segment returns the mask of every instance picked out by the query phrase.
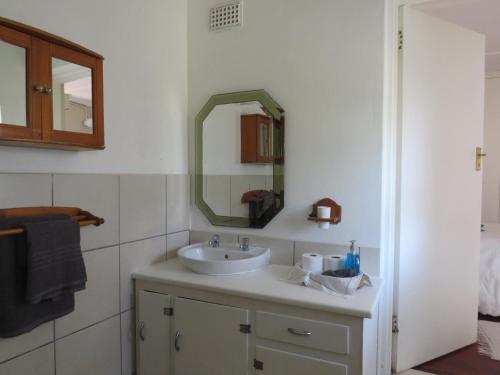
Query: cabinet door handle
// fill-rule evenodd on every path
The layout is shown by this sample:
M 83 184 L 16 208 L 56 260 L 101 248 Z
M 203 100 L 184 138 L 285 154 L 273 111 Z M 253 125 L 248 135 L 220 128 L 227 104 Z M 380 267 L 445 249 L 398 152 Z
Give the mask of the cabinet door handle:
M 139 337 L 141 341 L 145 341 L 145 323 L 142 321 L 141 320 L 138 324 L 139 332 Z
M 295 335 L 302 336 L 310 336 L 312 333 L 310 331 L 298 329 L 292 328 L 288 328 L 288 332 Z
M 44 93 L 45 87 L 40 85 L 35 85 L 34 87 L 33 85 L 33 90 L 38 93 Z
M 178 353 L 180 351 L 180 347 L 179 342 L 182 334 L 180 330 L 178 330 L 175 335 L 175 339 L 174 344 L 175 349 Z
M 43 89 L 43 93 L 46 94 L 51 94 L 52 92 L 52 88 L 47 86 L 46 85 Z

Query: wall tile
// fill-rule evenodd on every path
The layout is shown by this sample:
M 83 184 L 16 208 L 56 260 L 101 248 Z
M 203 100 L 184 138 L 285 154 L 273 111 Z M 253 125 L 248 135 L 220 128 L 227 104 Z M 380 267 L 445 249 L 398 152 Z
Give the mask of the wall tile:
M 120 177 L 120 242 L 122 243 L 160 235 L 166 234 L 166 177 L 159 175 L 124 175 Z
M 133 375 L 135 372 L 135 310 L 130 310 L 121 314 L 121 335 L 122 365 L 122 375 Z
M 0 339 L 0 362 L 5 361 L 12 357 L 17 356 L 53 341 L 53 322 L 48 322 L 36 328 L 30 332 L 13 338 Z
M 82 228 L 81 235 L 81 242 L 83 250 L 99 248 L 118 244 L 119 240 L 119 192 L 118 188 L 119 178 L 115 175 L 77 175 L 66 174 L 62 175 L 54 175 L 54 205 L 79 207 L 105 219 L 105 224 L 98 227 L 93 226 Z
M 205 200 L 206 202 L 216 215 L 221 215 L 230 216 L 230 180 L 229 176 L 217 175 L 206 176 L 206 196 Z
M 119 247 L 112 247 L 84 253 L 84 257 L 88 280 L 86 290 L 76 293 L 75 308 L 74 312 L 66 316 L 56 320 L 56 339 L 108 318 L 119 313 Z
M 56 341 L 56 367 L 57 375 L 118 375 L 121 373 L 120 336 L 120 318 L 117 316 L 66 337 Z
M 133 272 L 159 261 L 166 260 L 166 236 L 163 236 L 149 239 L 121 245 L 120 250 L 120 272 L 121 294 L 121 311 L 128 310 L 133 307 L 135 303 L 134 296 L 134 288 L 131 276 Z
M 213 234 L 220 234 L 220 241 L 223 243 L 238 243 L 238 235 L 234 233 L 221 232 L 213 231 L 215 232 L 195 231 L 190 231 L 190 242 L 191 244 L 207 242 L 212 239 Z
M 0 208 L 22 207 L 29 206 L 52 206 L 52 176 L 49 174 L 0 174 Z
M 294 263 L 300 262 L 303 253 L 314 252 L 324 255 L 331 254 L 346 254 L 350 245 L 347 244 L 343 245 L 311 242 L 299 241 L 295 241 L 295 252 Z M 377 248 L 373 248 L 361 247 L 360 260 L 361 258 L 361 267 L 363 271 L 372 276 L 380 276 L 380 250 Z
M 185 232 L 180 232 L 167 235 L 166 242 L 167 240 L 167 260 L 177 256 L 177 251 L 182 247 L 189 245 L 189 231 L 183 231 Z
M 249 211 L 248 204 L 242 204 L 241 199 L 242 195 L 250 190 L 250 177 L 246 175 L 239 175 L 235 176 L 230 176 L 230 212 L 229 216 L 245 217 L 249 217 Z
M 271 264 L 288 265 L 290 266 L 293 265 L 294 242 L 290 240 L 278 239 L 271 238 L 251 235 L 240 235 L 239 238 L 248 237 L 250 240 L 250 245 L 257 246 L 267 247 L 271 249 Z
M 188 230 L 190 225 L 190 192 L 189 175 L 168 175 L 167 178 L 167 233 L 173 233 Z
M 0 374 L 5 375 L 55 375 L 54 356 L 54 344 L 50 344 L 18 357 L 0 365 Z

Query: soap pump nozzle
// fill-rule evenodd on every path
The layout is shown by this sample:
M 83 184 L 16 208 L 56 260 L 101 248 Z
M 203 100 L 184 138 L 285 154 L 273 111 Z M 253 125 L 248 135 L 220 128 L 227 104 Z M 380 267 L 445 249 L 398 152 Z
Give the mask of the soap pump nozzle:
M 350 244 L 349 251 L 351 254 L 355 254 L 355 246 L 356 240 L 350 240 Z

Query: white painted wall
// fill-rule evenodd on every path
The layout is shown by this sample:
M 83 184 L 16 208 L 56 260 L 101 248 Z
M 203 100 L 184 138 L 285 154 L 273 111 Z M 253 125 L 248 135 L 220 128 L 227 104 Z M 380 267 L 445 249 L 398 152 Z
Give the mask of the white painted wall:
M 483 182 L 482 215 L 482 223 L 500 223 L 499 215 L 500 199 L 500 104 L 500 75 L 495 78 L 490 78 L 486 79 L 485 92 L 485 112 L 484 135 L 484 149 L 488 156 L 484 159 Z
M 208 32 L 209 7 L 220 4 L 220 0 L 188 0 L 188 53 L 190 144 L 194 147 L 193 118 L 212 94 L 264 88 L 284 108 L 286 117 L 285 208 L 264 230 L 253 231 L 259 234 L 285 238 L 344 243 L 351 239 L 358 239 L 361 245 L 379 247 L 380 232 L 383 70 L 383 1 L 365 0 L 313 0 L 248 0 L 244 2 L 244 27 L 221 32 Z M 331 230 L 320 230 L 306 219 L 313 203 L 327 195 L 343 206 L 342 223 Z M 192 222 L 193 229 L 219 231 L 225 230 L 211 225 L 195 207 Z
M 186 115 L 187 111 L 187 13 L 185 0 L 150 0 L 146 1 L 122 0 L 44 0 L 18 0 L 14 1 L 0 1 L 0 14 L 5 17 L 34 26 L 67 38 L 93 50 L 105 56 L 104 74 L 106 151 L 73 152 L 5 147 L 0 147 L 0 171 L 66 172 L 79 173 L 87 172 L 138 173 L 186 173 L 188 168 Z

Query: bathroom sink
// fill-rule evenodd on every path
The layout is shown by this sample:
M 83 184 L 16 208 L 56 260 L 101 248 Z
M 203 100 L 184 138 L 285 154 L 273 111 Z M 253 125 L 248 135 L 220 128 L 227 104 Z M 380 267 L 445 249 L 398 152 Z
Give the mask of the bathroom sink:
M 181 248 L 178 252 L 178 256 L 182 264 L 192 271 L 197 273 L 211 275 L 228 275 L 239 274 L 254 271 L 260 269 L 269 264 L 270 260 L 270 249 L 260 247 L 250 246 L 248 251 L 242 251 L 238 245 L 226 244 L 220 244 L 220 247 L 214 248 L 207 244 L 200 243 Z

